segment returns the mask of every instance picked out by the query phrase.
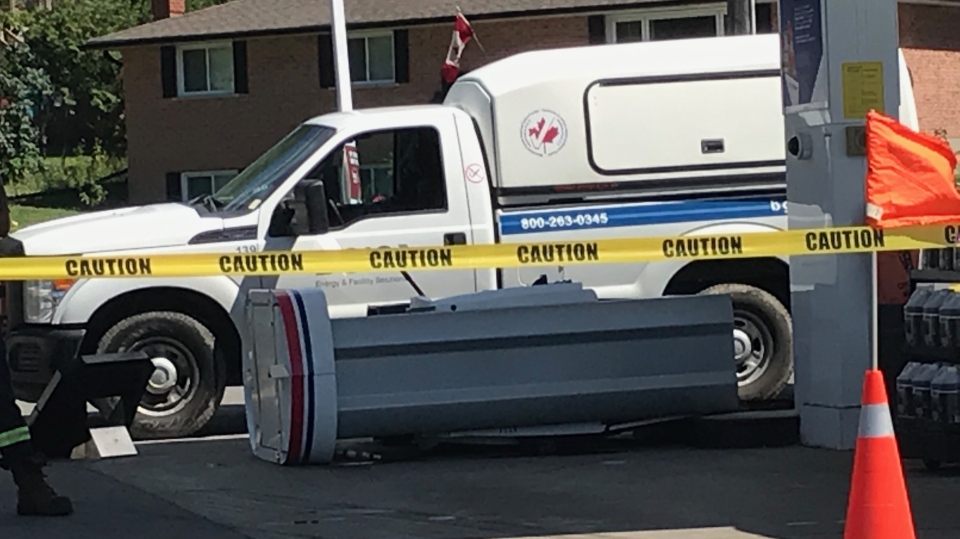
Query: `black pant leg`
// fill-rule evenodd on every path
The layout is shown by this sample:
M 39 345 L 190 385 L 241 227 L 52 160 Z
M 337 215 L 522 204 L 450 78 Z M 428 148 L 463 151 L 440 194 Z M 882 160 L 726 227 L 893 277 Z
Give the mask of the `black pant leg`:
M 29 433 L 13 394 L 11 379 L 6 352 L 6 346 L 2 336 L 0 336 L 0 457 L 7 461 L 32 454 L 32 445 L 29 440 Z M 22 242 L 11 237 L 5 236 L 0 239 L 0 257 L 15 256 L 24 256 L 25 252 Z
M 29 438 L 29 432 L 20 410 L 16 403 L 13 392 L 10 373 L 7 360 L 5 342 L 0 338 L 0 454 L 5 460 L 14 459 L 30 454 L 31 450 Z

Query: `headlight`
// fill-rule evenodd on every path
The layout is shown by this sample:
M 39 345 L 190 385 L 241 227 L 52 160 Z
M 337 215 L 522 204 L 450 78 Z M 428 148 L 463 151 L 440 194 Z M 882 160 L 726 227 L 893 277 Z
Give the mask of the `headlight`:
M 52 322 L 54 312 L 61 300 L 68 291 L 75 281 L 71 280 L 46 280 L 42 281 L 28 281 L 24 283 L 23 292 L 23 302 L 24 318 L 26 323 L 45 324 Z

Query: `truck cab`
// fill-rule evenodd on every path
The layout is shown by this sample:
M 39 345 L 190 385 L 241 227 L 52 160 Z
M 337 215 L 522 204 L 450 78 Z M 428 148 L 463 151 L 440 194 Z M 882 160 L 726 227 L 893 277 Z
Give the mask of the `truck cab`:
M 457 80 L 443 104 L 379 108 L 327 114 L 303 122 L 214 194 L 186 203 L 168 203 L 91 213 L 38 224 L 15 232 L 28 255 L 134 256 L 141 253 L 222 253 L 221 274 L 184 278 L 110 278 L 102 268 L 64 279 L 10 283 L 7 293 L 8 355 L 18 399 L 36 401 L 61 360 L 77 353 L 141 350 L 150 355 L 156 368 L 131 430 L 137 438 L 180 437 L 200 432 L 218 408 L 225 386 L 241 383 L 244 301 L 250 289 L 323 288 L 332 317 L 360 317 L 401 308 L 414 296 L 441 297 L 530 284 L 541 277 L 578 280 L 604 298 L 638 298 L 677 294 L 729 294 L 734 298 L 736 359 L 742 399 L 775 397 L 793 374 L 787 258 L 779 257 L 742 260 L 669 260 L 653 263 L 566 265 L 532 268 L 427 269 L 444 263 L 430 248 L 442 245 L 580 241 L 594 239 L 776 231 L 787 228 L 778 42 L 776 36 L 739 36 L 536 51 L 494 62 Z M 296 274 L 272 265 L 271 252 L 387 247 L 409 247 L 368 273 Z M 904 83 L 902 119 L 915 124 L 912 92 Z M 254 269 L 276 273 L 265 277 L 242 275 Z

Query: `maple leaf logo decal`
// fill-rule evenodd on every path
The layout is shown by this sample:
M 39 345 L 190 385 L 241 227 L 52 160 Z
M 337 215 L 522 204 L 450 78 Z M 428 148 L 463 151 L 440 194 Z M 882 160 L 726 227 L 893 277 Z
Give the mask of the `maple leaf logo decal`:
M 528 115 L 523 121 L 521 134 L 522 142 L 527 149 L 533 153 L 542 156 L 547 156 L 557 152 L 563 147 L 566 141 L 566 125 L 562 118 L 557 114 L 547 110 L 539 110 Z
M 545 119 L 541 118 L 537 123 L 536 126 L 528 129 L 528 135 L 535 138 L 539 138 L 539 136 L 545 122 Z
M 553 126 L 546 131 L 543 136 L 542 140 L 545 144 L 553 142 L 559 134 L 559 130 L 557 126 Z

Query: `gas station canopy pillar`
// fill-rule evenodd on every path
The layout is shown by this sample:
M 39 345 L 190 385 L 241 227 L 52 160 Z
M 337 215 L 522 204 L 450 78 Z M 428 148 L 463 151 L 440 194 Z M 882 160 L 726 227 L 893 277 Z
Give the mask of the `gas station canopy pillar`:
M 897 119 L 899 99 L 897 0 L 780 0 L 779 7 L 786 140 L 789 229 L 798 229 L 865 224 L 865 157 L 863 128 L 867 110 L 874 109 Z M 795 399 L 800 416 L 801 439 L 805 445 L 848 450 L 855 444 L 863 376 L 876 352 L 874 255 L 846 255 L 795 257 L 790 262 L 791 304 L 794 327 Z

